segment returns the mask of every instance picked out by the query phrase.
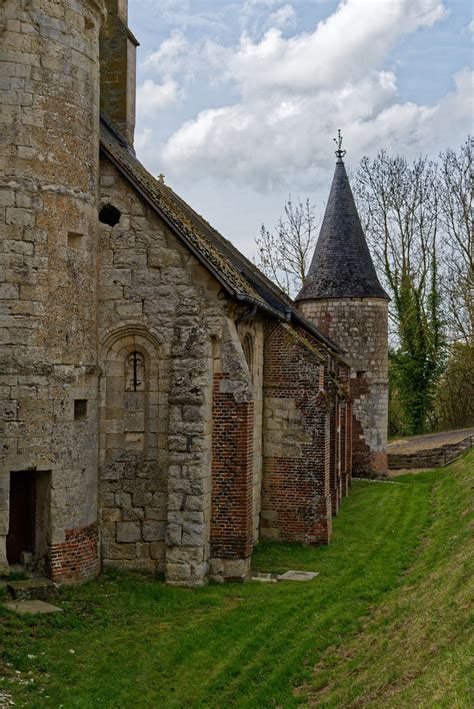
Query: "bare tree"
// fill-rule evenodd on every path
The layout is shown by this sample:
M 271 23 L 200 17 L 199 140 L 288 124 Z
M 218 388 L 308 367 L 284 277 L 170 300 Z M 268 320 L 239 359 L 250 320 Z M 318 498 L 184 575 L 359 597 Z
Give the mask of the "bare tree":
M 270 231 L 262 224 L 259 238 L 256 239 L 258 254 L 256 261 L 257 266 L 285 292 L 293 297 L 300 289 L 307 272 L 316 241 L 316 230 L 318 225 L 315 218 L 315 208 L 307 198 L 304 204 L 299 199 L 295 206 L 290 195 L 284 207 L 285 215 L 278 222 L 274 230 Z
M 445 302 L 445 316 L 450 341 L 472 342 L 474 334 L 474 300 L 473 296 L 474 248 L 471 187 L 472 175 L 473 139 L 469 138 L 461 147 L 458 154 L 451 148 L 440 154 L 439 185 L 439 211 L 440 225 L 443 235 L 443 294 Z

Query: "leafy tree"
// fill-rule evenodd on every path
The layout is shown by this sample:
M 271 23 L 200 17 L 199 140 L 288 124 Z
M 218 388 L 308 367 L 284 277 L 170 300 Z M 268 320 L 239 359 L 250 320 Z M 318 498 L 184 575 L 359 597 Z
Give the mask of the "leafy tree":
M 458 341 L 449 348 L 449 357 L 444 371 L 441 376 L 436 390 L 435 411 L 438 427 L 442 429 L 447 428 L 456 428 L 474 424 L 474 343 Z
M 438 239 L 439 235 L 439 206 L 436 165 L 421 157 L 410 164 L 402 156 L 390 156 L 384 149 L 373 160 L 364 157 L 356 174 L 355 191 L 367 238 L 379 270 L 383 274 L 385 283 L 391 297 L 390 314 L 392 338 L 396 344 L 392 356 L 392 369 L 397 381 L 397 390 L 410 433 L 418 433 L 424 430 L 432 407 L 435 385 L 442 367 L 444 347 L 440 300 Z

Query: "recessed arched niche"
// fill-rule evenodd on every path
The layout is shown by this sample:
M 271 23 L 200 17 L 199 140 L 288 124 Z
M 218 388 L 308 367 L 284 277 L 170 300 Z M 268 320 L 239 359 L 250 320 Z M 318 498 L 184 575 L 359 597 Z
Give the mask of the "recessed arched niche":
M 157 344 L 144 334 L 130 333 L 124 331 L 105 349 L 104 374 L 102 388 L 102 433 L 101 448 L 103 460 L 111 459 L 129 451 L 145 455 L 146 459 L 155 459 L 157 454 L 159 361 Z

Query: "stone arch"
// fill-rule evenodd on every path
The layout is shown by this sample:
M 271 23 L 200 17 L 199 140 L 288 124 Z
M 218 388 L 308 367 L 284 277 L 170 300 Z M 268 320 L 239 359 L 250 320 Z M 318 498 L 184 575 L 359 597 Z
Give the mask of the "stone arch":
M 124 325 L 107 334 L 103 341 L 101 352 L 100 408 L 101 417 L 100 451 L 101 462 L 116 458 L 123 454 L 132 453 L 139 454 L 149 461 L 157 458 L 158 408 L 160 369 L 160 342 L 157 336 L 141 326 L 130 326 Z M 138 390 L 131 390 L 127 383 L 127 368 L 130 357 L 135 353 L 142 359 L 144 381 Z

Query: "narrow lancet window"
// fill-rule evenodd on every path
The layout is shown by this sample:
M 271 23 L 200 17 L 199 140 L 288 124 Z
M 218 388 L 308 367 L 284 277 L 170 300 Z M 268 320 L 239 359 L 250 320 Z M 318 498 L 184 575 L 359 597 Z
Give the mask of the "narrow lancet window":
M 145 362 L 144 357 L 140 352 L 135 351 L 127 356 L 126 363 L 125 389 L 127 392 L 140 391 L 145 391 Z

